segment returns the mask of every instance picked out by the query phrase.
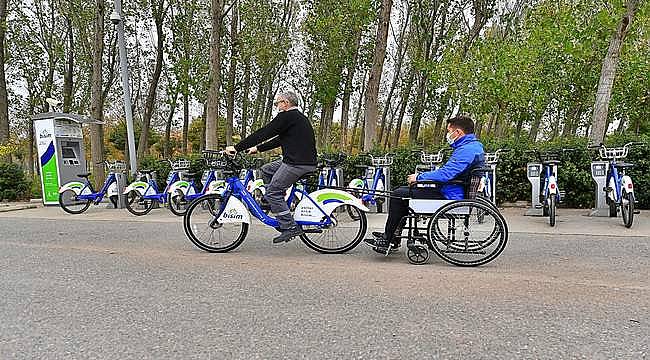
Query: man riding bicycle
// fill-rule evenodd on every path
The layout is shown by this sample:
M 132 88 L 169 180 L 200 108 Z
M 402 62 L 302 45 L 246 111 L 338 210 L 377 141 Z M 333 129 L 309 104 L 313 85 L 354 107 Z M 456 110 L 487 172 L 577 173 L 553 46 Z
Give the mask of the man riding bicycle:
M 461 115 L 447 120 L 447 130 L 446 139 L 453 150 L 451 157 L 443 166 L 436 170 L 417 174 L 408 175 L 407 181 L 410 186 L 418 181 L 434 181 L 438 183 L 445 183 L 454 180 L 467 180 L 471 175 L 471 169 L 484 166 L 484 147 L 474 134 L 474 122 L 470 117 Z M 377 252 L 385 254 L 388 248 L 397 248 L 400 242 L 399 235 L 403 223 L 403 219 L 408 213 L 408 202 L 407 198 L 459 200 L 464 198 L 465 190 L 463 186 L 458 184 L 442 184 L 435 187 L 418 187 L 402 186 L 392 191 L 389 206 L 389 213 L 384 232 L 372 232 L 374 238 L 366 241 Z

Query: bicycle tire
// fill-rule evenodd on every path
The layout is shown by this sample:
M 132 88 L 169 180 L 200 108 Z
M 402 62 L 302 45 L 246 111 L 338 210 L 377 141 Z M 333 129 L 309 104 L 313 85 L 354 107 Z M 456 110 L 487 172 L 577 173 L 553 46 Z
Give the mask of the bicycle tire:
M 301 240 L 310 248 L 320 253 L 329 254 L 339 254 L 344 253 L 353 249 L 362 241 L 367 229 L 367 218 L 365 212 L 355 207 L 345 204 L 341 204 L 333 210 L 331 216 L 337 222 L 332 227 L 326 228 L 322 228 L 314 227 L 313 230 L 322 232 L 320 233 L 309 233 L 311 229 L 303 228 L 307 232 L 301 236 Z M 341 237 L 350 240 L 339 245 L 333 245 L 332 238 L 337 234 L 339 229 L 350 229 L 349 233 L 353 236 L 346 234 Z M 357 213 L 355 216 L 350 216 L 351 212 Z M 349 224 L 342 222 L 350 220 Z
M 72 189 L 67 189 L 60 193 L 58 198 L 59 204 L 64 211 L 70 214 L 80 214 L 86 211 L 89 207 L 91 203 L 91 200 L 76 200 L 78 195 Z M 80 209 L 76 209 L 70 208 L 73 204 L 68 201 L 68 198 L 75 200 L 77 205 L 82 205 Z
M 131 190 L 126 196 L 125 206 L 130 213 L 137 216 L 143 216 L 148 214 L 154 207 L 154 200 L 148 199 L 143 199 L 143 195 L 137 190 Z M 143 209 L 136 208 L 142 203 Z
M 187 202 L 184 194 L 180 189 L 176 189 L 173 193 L 169 193 L 167 196 L 167 202 L 169 206 L 169 210 L 176 216 L 184 216 L 187 210 Z
M 549 199 L 549 222 L 551 227 L 554 227 L 556 224 L 556 199 L 555 195 L 551 195 Z
M 635 200 L 634 193 L 624 193 L 622 197 L 624 199 L 628 202 L 627 203 L 621 202 L 621 211 L 624 224 L 626 228 L 631 228 L 633 224 L 634 218 L 634 211 L 635 203 L 634 205 Z
M 198 248 L 207 252 L 218 253 L 222 253 L 231 251 L 239 247 L 246 237 L 249 227 L 249 223 L 218 223 L 217 219 L 224 207 L 223 200 L 220 194 L 208 194 L 195 199 L 189 206 L 184 217 L 184 231 L 189 240 Z M 224 242 L 223 247 L 218 241 L 225 240 L 221 231 L 219 231 L 218 239 L 214 239 L 214 230 L 223 230 L 226 227 L 233 230 L 232 242 Z M 213 242 L 209 244 L 206 240 L 199 237 L 199 232 L 201 228 L 211 232 L 209 238 Z M 228 234 L 224 234 L 229 238 Z

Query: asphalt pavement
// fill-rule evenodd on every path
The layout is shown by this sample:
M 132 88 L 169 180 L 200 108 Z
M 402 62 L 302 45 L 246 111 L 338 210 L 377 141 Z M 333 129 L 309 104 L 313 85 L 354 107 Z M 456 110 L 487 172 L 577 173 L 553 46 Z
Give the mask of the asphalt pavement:
M 619 219 L 584 217 L 585 211 L 560 209 L 558 227 L 550 229 L 543 218 L 521 217 L 521 209 L 504 209 L 511 231 L 509 244 L 498 259 L 478 268 L 458 268 L 433 257 L 428 265 L 410 266 L 402 251 L 384 259 L 363 245 L 344 255 L 319 255 L 296 240 L 279 246 L 269 243 L 275 232 L 255 223 L 246 240 L 238 250 L 225 254 L 209 254 L 194 247 L 184 236 L 180 220 L 162 208 L 145 217 L 134 217 L 125 211 L 100 207 L 76 217 L 53 207 L 0 213 L 0 359 L 84 359 L 88 358 L 153 359 L 267 359 L 283 358 L 329 359 L 336 358 L 519 359 L 648 359 L 650 331 L 650 234 L 648 217 L 642 212 L 633 229 L 624 229 Z M 384 215 L 369 215 L 370 230 L 381 228 Z

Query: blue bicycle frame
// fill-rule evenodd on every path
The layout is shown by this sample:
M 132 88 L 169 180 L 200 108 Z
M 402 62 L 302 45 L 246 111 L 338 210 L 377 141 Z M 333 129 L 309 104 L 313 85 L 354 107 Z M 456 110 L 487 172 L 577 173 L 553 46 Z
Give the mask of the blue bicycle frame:
M 383 167 L 375 167 L 373 179 L 373 185 L 371 189 L 369 185 L 365 175 L 363 180 L 364 184 L 364 189 L 371 190 L 367 193 L 362 196 L 362 200 L 371 204 L 376 204 L 375 194 L 377 187 L 378 181 L 381 180 L 384 185 L 385 183 L 385 176 L 383 172 Z
M 559 187 L 556 180 L 556 184 L 550 184 L 550 177 L 555 175 L 552 171 L 553 166 L 551 165 L 544 165 L 544 171 L 545 175 L 544 180 L 544 199 L 548 199 L 549 197 L 550 190 L 550 186 L 555 186 L 556 188 L 556 198 L 557 202 L 561 202 L 561 197 Z
M 610 184 L 610 180 L 613 178 L 616 186 L 614 190 L 616 195 L 616 201 L 620 200 L 622 196 L 622 176 L 620 176 L 616 165 L 616 161 L 612 160 L 610 162 L 610 167 L 611 171 L 609 173 L 606 184 Z
M 80 193 L 77 197 L 78 200 L 88 200 L 92 201 L 96 204 L 102 201 L 109 187 L 113 183 L 118 181 L 114 173 L 109 173 L 109 175 L 103 184 L 102 189 L 98 192 L 94 192 L 92 185 L 86 177 L 85 181 L 85 185 L 82 189 Z M 91 193 L 89 194 L 83 194 L 85 189 L 90 189 Z
M 161 203 L 165 203 L 167 200 L 167 193 L 171 185 L 175 182 L 180 180 L 180 171 L 171 171 L 168 176 L 167 180 L 167 184 L 163 192 L 159 192 L 158 187 L 156 181 L 152 179 L 148 181 L 148 187 L 145 189 L 143 199 L 150 200 L 154 200 Z M 153 188 L 154 194 L 146 194 Z
M 334 181 L 337 177 L 336 168 L 331 167 L 327 167 L 326 175 L 327 179 L 327 183 L 325 177 L 326 176 L 323 176 L 324 171 L 320 171 L 317 189 L 322 189 L 326 187 L 327 186 L 332 186 L 332 185 Z M 340 186 L 339 182 L 337 180 L 337 186 Z
M 278 228 L 279 224 L 278 220 L 266 214 L 252 196 L 246 189 L 246 185 L 237 177 L 230 177 L 226 179 L 227 187 L 222 196 L 223 200 L 219 211 L 214 215 L 215 219 L 220 216 L 226 205 L 230 196 L 234 196 L 241 201 L 247 207 L 251 214 L 266 225 L 271 227 Z M 323 215 L 325 220 L 320 222 L 298 221 L 296 223 L 302 226 L 314 226 L 325 227 L 333 224 L 330 217 L 309 195 L 305 190 L 297 188 L 294 184 L 287 201 L 290 205 L 297 192 L 303 195 L 302 199 L 308 199 Z

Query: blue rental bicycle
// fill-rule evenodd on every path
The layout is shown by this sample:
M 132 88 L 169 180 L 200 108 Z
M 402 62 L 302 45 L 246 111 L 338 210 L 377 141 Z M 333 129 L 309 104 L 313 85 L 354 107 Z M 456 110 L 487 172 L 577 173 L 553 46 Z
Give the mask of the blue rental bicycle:
M 360 165 L 355 166 L 364 170 L 364 174 L 363 178 L 354 178 L 349 184 L 347 188 L 354 189 L 356 195 L 361 198 L 364 206 L 375 205 L 379 214 L 383 211 L 383 204 L 385 201 L 385 197 L 381 195 L 385 192 L 386 175 L 383 169 L 393 164 L 393 158 L 394 154 L 390 153 L 383 156 L 374 156 L 371 154 L 361 154 L 371 159 L 372 166 Z
M 126 207 L 128 211 L 137 216 L 142 216 L 147 214 L 158 204 L 165 204 L 169 202 L 170 195 L 169 190 L 172 185 L 178 181 L 181 181 L 184 175 L 183 173 L 190 169 L 190 161 L 183 159 L 179 159 L 175 161 L 167 160 L 161 160 L 170 164 L 171 170 L 168 175 L 164 190 L 160 193 L 155 177 L 156 172 L 152 170 L 140 170 L 137 179 L 145 178 L 146 181 L 135 181 L 125 188 L 124 193 L 126 196 Z
M 344 154 L 339 154 L 332 158 L 324 158 L 319 166 L 320 170 L 319 173 L 317 189 L 319 190 L 327 187 L 331 187 L 336 188 L 342 184 L 342 179 L 339 179 L 339 166 L 346 160 L 347 156 Z
M 211 150 L 203 150 L 202 157 L 208 168 L 203 171 L 201 182 L 196 182 L 193 178 L 189 180 L 181 180 L 177 181 L 170 186 L 168 190 L 169 194 L 169 208 L 172 213 L 178 216 L 182 216 L 186 213 L 188 205 L 195 199 L 209 193 L 217 193 L 225 190 L 225 181 L 219 178 L 215 167 L 216 163 L 215 158 L 218 156 L 219 152 Z M 192 177 L 196 174 L 187 172 L 187 176 Z
M 543 152 L 541 152 L 537 149 L 527 151 L 527 153 L 534 153 L 542 166 L 543 177 L 541 177 L 541 186 L 540 202 L 543 209 L 543 216 L 548 216 L 550 226 L 554 227 L 556 223 L 556 214 L 557 204 L 562 201 L 564 192 L 559 189 L 558 182 L 558 165 L 562 162 L 559 160 L 561 152 L 552 150 Z M 575 150 L 570 148 L 565 148 L 560 150 L 563 153 L 573 151 Z
M 84 182 L 75 181 L 69 182 L 63 185 L 59 191 L 59 204 L 64 211 L 71 214 L 80 214 L 86 211 L 93 202 L 96 205 L 100 203 L 106 195 L 109 197 L 115 206 L 117 205 L 118 190 L 116 173 L 126 171 L 126 164 L 121 161 L 110 162 L 106 161 L 102 163 L 108 168 L 108 175 L 100 191 L 95 192 L 92 184 L 89 180 L 90 173 L 78 174 L 77 176 L 84 179 Z
M 479 198 L 487 200 L 496 205 L 496 192 L 495 188 L 496 182 L 496 170 L 499 160 L 500 154 L 506 153 L 512 151 L 509 149 L 499 149 L 491 153 L 485 153 L 485 167 L 477 170 L 482 174 L 480 180 L 478 191 Z
M 635 199 L 633 182 L 630 176 L 626 175 L 626 169 L 633 167 L 635 165 L 621 161 L 627 157 L 630 147 L 637 145 L 644 145 L 643 143 L 635 142 L 630 142 L 619 148 L 608 148 L 603 144 L 589 147 L 599 150 L 599 155 L 602 160 L 610 162 L 607 173 L 606 187 L 602 190 L 605 192 L 606 200 L 609 206 L 609 213 L 610 217 L 616 217 L 618 213 L 619 208 L 625 227 L 630 228 L 633 224 L 634 214 L 639 212 L 635 208 Z
M 226 190 L 221 194 L 209 194 L 198 198 L 190 204 L 184 218 L 184 230 L 186 235 L 193 244 L 204 251 L 217 253 L 226 252 L 236 249 L 246 238 L 251 221 L 251 214 L 265 225 L 278 230 L 279 225 L 278 221 L 264 212 L 238 176 L 240 169 L 249 167 L 242 156 L 238 154 L 233 157 L 223 154 L 219 168 L 223 169 L 226 176 Z M 344 191 L 332 189 L 322 189 L 308 194 L 303 188 L 293 186 L 287 202 L 292 202 L 292 197 L 300 195 L 301 199 L 294 212 L 294 218 L 305 233 L 299 237 L 309 248 L 322 253 L 344 253 L 356 247 L 362 240 L 367 228 L 367 219 L 365 213 L 368 209 L 353 195 Z M 355 211 L 354 218 L 349 215 L 349 211 Z M 300 179 L 307 178 L 313 174 L 307 174 Z

